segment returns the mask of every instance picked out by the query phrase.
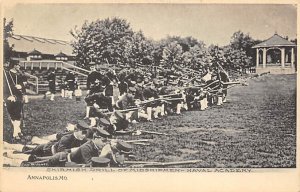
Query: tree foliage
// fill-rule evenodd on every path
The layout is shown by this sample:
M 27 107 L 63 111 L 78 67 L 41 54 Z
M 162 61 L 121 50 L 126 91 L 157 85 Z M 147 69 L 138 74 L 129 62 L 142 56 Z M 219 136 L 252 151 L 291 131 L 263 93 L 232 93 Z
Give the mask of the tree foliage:
M 170 68 L 174 65 L 181 65 L 182 61 L 182 55 L 183 51 L 181 46 L 177 41 L 173 41 L 175 42 L 172 42 L 166 46 L 164 48 L 162 54 L 162 58 L 161 63 L 168 68 Z
M 73 48 L 76 58 L 77 64 L 82 66 L 86 66 L 92 61 L 99 63 L 107 62 L 112 63 L 124 62 L 125 59 L 123 55 L 125 49 L 133 34 L 133 32 L 129 24 L 126 20 L 118 18 L 114 18 L 110 19 L 108 18 L 104 20 L 97 20 L 91 23 L 85 22 L 80 30 L 76 29 L 72 30 L 71 33 L 75 39 L 72 43 Z
M 13 45 L 10 45 L 7 39 L 13 35 L 13 20 L 10 20 L 8 23 L 5 17 L 3 20 L 3 46 L 4 62 L 7 63 L 11 57 L 11 56 L 13 49 Z
M 174 65 L 191 68 L 197 70 L 202 70 L 213 65 L 219 64 L 225 68 L 237 70 L 249 67 L 252 65 L 255 54 L 252 46 L 260 42 L 253 39 L 248 34 L 238 31 L 233 34 L 229 45 L 221 47 L 212 45 L 207 48 L 203 41 L 191 37 L 169 36 L 158 41 L 153 41 L 145 37 L 142 31 L 135 32 L 131 29 L 130 25 L 126 20 L 118 18 L 107 19 L 99 20 L 89 23 L 86 21 L 80 29 L 75 28 L 71 32 L 74 38 L 72 44 L 77 61 L 77 65 L 86 66 L 92 61 L 99 63 L 103 63 L 107 61 L 110 63 L 118 63 L 124 65 L 136 66 L 136 64 L 151 65 L 162 65 L 166 68 L 170 68 Z

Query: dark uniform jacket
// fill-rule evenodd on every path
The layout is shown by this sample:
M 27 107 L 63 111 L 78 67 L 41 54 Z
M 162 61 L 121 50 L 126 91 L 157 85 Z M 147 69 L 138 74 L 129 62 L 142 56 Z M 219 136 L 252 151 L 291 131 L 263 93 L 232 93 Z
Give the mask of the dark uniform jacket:
M 98 79 L 99 83 L 102 79 L 102 77 L 101 73 L 100 73 L 96 71 L 93 71 L 88 75 L 87 80 L 87 89 L 90 90 L 94 85 L 95 87 L 95 83 Z
M 56 77 L 55 73 L 50 73 L 47 78 L 47 80 L 49 83 L 49 90 L 51 93 L 55 93 L 56 89 L 55 88 L 56 85 L 55 84 Z
M 70 90 L 74 91 L 75 89 L 75 75 L 71 73 L 69 73 L 66 75 L 65 82 L 67 82 L 68 90 Z
M 91 163 L 92 156 L 93 157 L 98 157 L 100 153 L 99 149 L 97 149 L 97 148 L 92 140 L 89 141 L 79 147 L 76 151 L 72 152 L 71 151 L 70 157 L 71 161 L 76 163 L 79 164 L 87 164 Z M 104 142 L 102 147 L 100 147 L 100 151 L 105 145 Z
M 124 95 L 122 94 L 127 93 L 128 85 L 129 84 L 124 81 L 121 81 L 119 85 L 118 84 L 120 95 Z
M 64 136 L 63 136 L 59 141 L 54 144 L 55 153 L 56 152 L 69 151 L 71 148 L 78 147 L 87 141 L 87 140 L 83 139 L 85 140 L 79 140 L 75 138 L 74 134 L 68 134 Z
M 15 121 L 13 120 L 20 120 L 21 118 L 22 111 L 23 105 L 22 100 L 17 98 L 15 102 L 9 101 L 6 102 L 7 106 L 6 106 L 11 119 L 11 120 Z

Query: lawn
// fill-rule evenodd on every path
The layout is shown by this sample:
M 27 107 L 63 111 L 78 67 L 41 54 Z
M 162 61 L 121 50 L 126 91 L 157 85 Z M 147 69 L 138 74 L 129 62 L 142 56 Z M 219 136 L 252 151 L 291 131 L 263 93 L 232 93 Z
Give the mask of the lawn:
M 159 161 L 163 162 L 187 160 L 201 160 L 201 162 L 185 167 L 205 167 L 209 168 L 222 167 L 232 168 L 239 167 L 296 167 L 296 75 L 267 75 L 253 78 L 248 80 L 249 86 L 237 86 L 229 90 L 228 98 L 228 102 L 221 106 L 215 106 L 204 111 L 184 111 L 182 116 L 169 116 L 161 120 L 156 120 L 153 122 L 142 122 L 131 126 L 137 129 L 162 132 L 170 134 L 168 136 L 144 134 L 139 136 L 121 136 L 122 139 L 150 139 L 150 146 L 145 146 L 135 145 L 134 149 L 136 160 L 147 161 Z M 74 123 L 85 116 L 85 104 L 83 100 L 78 102 L 58 97 L 56 102 L 40 99 L 33 99 L 25 107 L 25 125 L 24 134 L 41 136 L 58 132 L 64 128 L 68 122 Z M 4 140 L 8 140 L 10 133 L 10 124 L 7 117 L 7 113 L 4 110 Z

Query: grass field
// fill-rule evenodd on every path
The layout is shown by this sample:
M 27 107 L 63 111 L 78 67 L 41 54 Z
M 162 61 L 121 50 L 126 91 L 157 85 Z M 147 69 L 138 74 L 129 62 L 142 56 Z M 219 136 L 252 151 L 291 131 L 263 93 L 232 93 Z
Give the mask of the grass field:
M 121 139 L 151 139 L 151 146 L 141 146 L 135 145 L 134 151 L 136 156 L 136 160 L 149 161 L 163 161 L 161 162 L 188 160 L 202 160 L 197 164 L 187 166 L 190 167 L 205 167 L 209 168 L 220 167 L 234 168 L 235 167 L 296 167 L 296 75 L 265 75 L 250 80 L 247 87 L 240 86 L 230 89 L 228 96 L 228 102 L 221 107 L 215 106 L 204 111 L 190 111 L 184 112 L 182 116 L 169 116 L 161 120 L 156 120 L 153 122 L 143 122 L 132 126 L 138 129 L 168 133 L 170 136 L 151 135 L 129 136 L 122 136 Z M 41 136 L 58 132 L 63 129 L 68 122 L 76 123 L 77 119 L 82 119 L 85 115 L 85 105 L 84 101 L 78 102 L 61 98 L 57 98 L 56 102 L 40 99 L 31 100 L 29 104 L 25 108 L 25 124 L 24 133 L 27 134 Z M 11 135 L 10 126 L 6 113 L 4 113 L 4 139 L 8 140 L 10 133 Z

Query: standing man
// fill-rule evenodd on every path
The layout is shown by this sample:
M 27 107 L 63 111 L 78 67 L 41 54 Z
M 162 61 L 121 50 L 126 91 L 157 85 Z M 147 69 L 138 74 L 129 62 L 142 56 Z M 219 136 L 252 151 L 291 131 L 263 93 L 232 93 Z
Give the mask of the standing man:
M 25 73 L 25 72 L 20 69 L 20 65 L 18 64 L 17 64 L 11 69 L 10 69 L 9 73 L 12 80 L 15 86 L 16 85 L 20 85 L 21 87 L 22 95 L 23 95 L 22 99 L 24 99 L 25 103 L 28 103 L 28 98 L 26 94 L 27 77 Z
M 47 93 L 46 91 L 45 98 L 47 94 L 51 94 L 50 100 L 53 101 L 54 101 L 54 95 L 56 91 L 56 76 L 53 68 L 52 70 L 51 68 L 50 73 L 47 78 L 48 83 L 49 87 L 49 91 Z
M 11 119 L 11 121 L 13 125 L 13 140 L 14 142 L 20 140 L 21 135 L 22 137 L 21 125 L 21 121 L 23 110 L 23 100 L 22 89 L 21 85 L 16 85 L 14 93 L 14 95 L 8 97 L 7 99 L 6 106 Z
M 102 90 L 100 83 L 102 80 L 102 74 L 97 71 L 96 70 L 95 63 L 91 62 L 90 64 L 90 68 L 91 72 L 88 76 L 87 79 L 87 94 L 88 96 L 93 94 L 101 92 L 101 88 Z M 90 116 L 90 110 L 92 106 L 93 103 L 87 102 L 86 111 L 86 115 L 85 119 L 89 118 Z
M 67 94 L 71 100 L 72 98 L 73 92 L 75 89 L 75 76 L 73 72 L 68 72 L 67 76 L 66 74 L 65 82 L 67 82 L 68 89 Z

